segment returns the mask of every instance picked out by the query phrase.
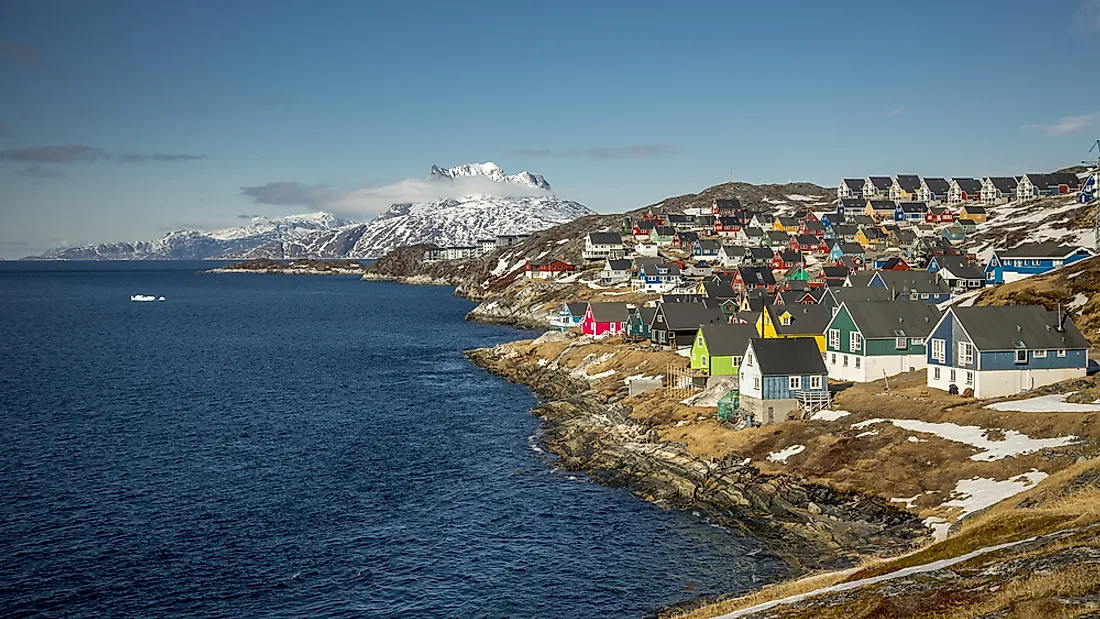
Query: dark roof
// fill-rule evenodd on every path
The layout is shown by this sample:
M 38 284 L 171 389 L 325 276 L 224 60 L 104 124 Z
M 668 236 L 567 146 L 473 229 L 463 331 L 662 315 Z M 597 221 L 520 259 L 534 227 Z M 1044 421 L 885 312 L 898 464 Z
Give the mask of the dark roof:
M 596 322 L 626 322 L 629 317 L 627 306 L 625 303 L 609 302 L 590 302 L 589 305 L 592 311 L 593 317 Z
M 961 190 L 970 194 L 975 194 L 981 191 L 981 182 L 973 178 L 951 178 L 958 185 Z
M 737 209 L 741 207 L 741 203 L 738 199 L 734 198 L 735 199 L 715 199 L 714 202 L 718 207 L 720 209 Z
M 659 236 L 668 236 L 670 237 L 675 235 L 676 231 L 673 227 L 667 226 L 658 226 L 654 228 Z
M 778 217 L 780 224 L 786 227 L 796 227 L 801 223 L 797 217 Z
M 897 204 L 892 200 L 870 200 L 869 202 L 872 209 L 879 211 L 895 211 Z
M 1047 242 L 1045 243 L 1027 243 L 1008 250 L 995 250 L 995 254 L 1001 258 L 1044 258 L 1048 257 L 1057 258 L 1062 258 L 1082 248 L 1062 244 L 1054 242 Z
M 935 274 L 918 270 L 911 270 L 907 271 L 876 271 L 877 276 L 886 284 L 886 288 L 896 294 L 919 293 L 939 294 L 951 292 L 949 286 Z
M 891 303 L 877 302 L 845 302 L 844 304 L 863 337 L 869 339 L 878 339 L 902 337 L 927 337 L 940 319 L 941 313 L 934 305 L 920 301 L 896 301 Z
M 1004 193 L 1015 193 L 1018 183 L 1017 179 L 1013 177 L 989 177 L 989 181 L 993 184 L 996 189 Z
M 784 262 L 802 262 L 802 254 L 799 252 L 791 250 L 783 250 L 777 253 Z
M 882 268 L 887 270 L 900 264 L 906 264 L 902 258 L 898 257 L 891 257 L 884 260 Z
M 676 232 L 676 236 L 680 239 L 681 242 L 690 242 L 692 243 L 699 239 L 699 235 L 695 232 L 686 231 Z
M 953 275 L 961 279 L 981 280 L 986 277 L 983 269 L 970 263 L 967 259 L 962 256 L 943 255 L 933 257 L 940 269 L 949 271 Z
M 622 271 L 630 270 L 632 266 L 631 260 L 627 259 L 617 259 L 613 260 L 609 259 L 606 264 L 613 270 Z
M 803 224 L 806 230 L 813 231 L 824 231 L 826 227 L 821 221 L 807 221 Z
M 899 243 L 912 243 L 917 237 L 916 233 L 908 229 L 900 229 L 891 234 L 897 239 Z
M 738 226 L 743 225 L 743 221 L 740 218 L 731 216 L 721 216 L 716 218 L 716 224 L 727 227 Z
M 727 284 L 711 281 L 704 281 L 702 285 L 707 297 L 713 299 L 727 299 L 736 297 L 737 293 Z
M 982 206 L 975 204 L 966 204 L 961 208 L 970 214 L 985 214 L 987 213 L 986 209 Z
M 880 226 L 869 226 L 861 228 L 864 234 L 867 239 L 884 239 L 887 235 Z
M 1051 175 L 1056 183 L 1060 185 L 1065 184 L 1072 190 L 1080 187 L 1080 181 L 1076 174 L 1067 172 L 1053 172 Z
M 774 275 L 770 269 L 765 267 L 739 267 L 738 270 L 741 276 L 742 280 L 745 284 L 768 285 L 775 285 Z
M 806 296 L 807 292 L 805 291 L 793 291 L 783 291 L 776 294 L 775 305 L 785 306 L 798 304 L 799 301 Z
M 895 180 L 902 189 L 908 192 L 914 192 L 920 189 L 920 178 L 916 175 L 896 175 Z
M 859 265 L 858 260 L 860 259 L 856 256 L 850 255 L 842 255 L 837 262 L 842 265 L 849 269 L 849 271 L 854 271 Z
M 841 279 L 845 278 L 848 274 L 848 268 L 841 266 L 826 266 L 822 268 L 822 273 L 825 278 L 832 279 L 840 278 Z
M 871 216 L 862 214 L 852 216 L 852 224 L 857 226 L 868 225 L 874 225 L 875 223 L 874 219 Z
M 753 247 L 748 249 L 748 256 L 754 260 L 769 260 L 773 257 L 775 252 L 771 249 L 767 247 Z
M 743 227 L 742 230 L 746 236 L 753 237 L 758 236 L 763 237 L 764 232 L 761 228 L 757 227 Z
M 707 350 L 711 356 L 744 356 L 747 349 L 749 340 L 758 336 L 755 326 L 746 324 L 728 324 L 722 323 L 706 325 L 701 328 L 703 338 L 706 344 Z
M 699 247 L 702 249 L 709 250 L 716 252 L 720 249 L 721 246 L 720 241 L 711 239 L 707 239 L 703 240 L 698 240 Z
M 901 202 L 896 206 L 906 213 L 913 213 L 915 212 L 924 213 L 929 210 L 925 202 Z
M 765 308 L 774 324 L 773 325 L 777 333 L 781 335 L 798 335 L 811 334 L 816 335 L 823 334 L 832 317 L 831 309 L 822 305 L 813 304 L 793 305 L 770 305 Z M 785 325 L 780 323 L 779 316 L 785 312 L 791 314 L 791 324 Z
M 737 245 L 729 245 L 723 244 L 720 249 L 724 250 L 727 256 L 745 256 L 747 252 L 747 248 L 743 246 Z
M 762 312 L 759 310 L 751 310 L 749 311 L 740 311 L 735 314 L 736 319 L 750 325 L 755 325 L 758 321 Z M 758 300 L 754 300 L 754 301 L 762 304 L 762 301 Z
M 864 288 L 869 287 L 871 279 L 872 279 L 875 273 L 874 271 L 858 271 L 858 272 L 849 273 L 848 280 L 852 285 L 851 287 L 860 288 Z
M 1059 315 L 1040 306 L 981 306 L 977 307 L 960 307 L 951 309 L 978 350 L 1012 350 L 1020 348 L 1037 349 L 1080 348 L 1087 349 L 1090 345 L 1067 316 L 1064 331 L 1057 331 Z
M 719 307 L 700 302 L 698 303 L 662 303 L 661 308 L 667 329 L 675 331 L 694 330 L 703 325 L 725 322 L 725 318 Z
M 622 239 L 620 233 L 608 232 L 590 232 L 588 235 L 589 240 L 594 244 L 606 245 L 611 244 L 622 244 Z
M 785 282 L 785 284 L 787 291 L 794 292 L 800 292 L 804 293 L 810 289 L 808 281 L 797 279 L 792 279 Z M 799 264 L 788 270 L 788 274 L 792 271 L 797 271 L 802 268 Z
M 854 302 L 887 302 L 892 300 L 889 290 L 879 287 L 841 287 L 839 288 L 831 288 L 832 294 L 837 303 Z M 862 275 L 862 273 L 857 273 L 852 276 Z
M 841 209 L 860 209 L 865 208 L 866 202 L 861 198 L 845 198 L 841 200 Z
M 796 242 L 800 245 L 816 245 L 820 242 L 818 238 L 814 235 L 808 234 L 796 235 Z
M 1044 190 L 1057 185 L 1053 175 L 1044 173 L 1029 173 L 1024 175 L 1034 186 Z
M 656 312 L 656 307 L 641 306 L 633 310 L 639 317 L 642 324 L 647 325 L 651 324 L 653 317 Z
M 949 183 L 945 178 L 935 177 L 925 177 L 923 180 L 924 185 L 933 193 L 937 195 L 942 194 L 946 194 L 949 190 Z
M 754 353 L 761 375 L 826 375 L 827 371 L 821 354 L 814 337 L 799 338 L 772 338 L 766 339 L 756 338 L 750 339 L 750 345 Z
M 861 191 L 865 183 L 865 179 L 860 178 L 858 179 L 844 179 L 842 182 L 843 184 L 848 186 L 851 190 L 856 191 Z
M 855 235 L 858 230 L 857 226 L 849 224 L 838 224 L 833 224 L 831 228 L 836 236 L 842 236 Z
M 571 302 L 565 304 L 567 310 L 571 316 L 578 317 L 582 317 L 587 310 L 588 304 L 587 302 Z
M 696 224 L 703 225 L 713 225 L 716 219 L 714 215 L 703 214 L 705 215 L 696 215 L 695 220 Z
M 670 223 L 676 222 L 681 223 L 694 223 L 694 216 L 684 214 L 672 213 L 667 215 L 667 221 Z
M 784 231 L 770 230 L 766 234 L 768 238 L 774 241 L 788 242 L 790 237 L 789 233 Z
M 857 255 L 866 253 L 863 246 L 858 243 L 852 242 L 838 241 L 833 245 L 839 244 L 841 252 L 846 255 Z
M 697 294 L 686 294 L 683 293 L 679 294 L 662 294 L 660 298 L 660 303 L 688 303 L 699 302 L 704 298 L 703 295 Z
M 884 190 L 888 190 L 893 183 L 892 177 L 872 176 L 868 179 L 876 189 Z
M 634 220 L 633 225 L 643 230 L 649 230 L 656 227 L 656 222 L 651 220 Z

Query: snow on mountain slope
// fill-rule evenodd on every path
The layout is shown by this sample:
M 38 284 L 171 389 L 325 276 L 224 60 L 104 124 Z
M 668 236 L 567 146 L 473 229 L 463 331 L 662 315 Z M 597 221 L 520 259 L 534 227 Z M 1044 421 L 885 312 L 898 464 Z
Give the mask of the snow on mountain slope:
M 1079 203 L 1075 194 L 1037 198 L 988 207 L 989 220 L 978 225 L 976 231 L 966 237 L 961 246 L 974 253 L 983 262 L 988 260 L 994 250 L 1011 248 L 1024 243 L 1046 242 L 1050 241 L 1093 248 L 1096 241 L 1092 227 L 1097 205 Z
M 482 176 L 499 183 L 524 185 L 548 191 L 552 188 L 542 175 L 529 173 L 525 171 L 512 175 L 508 175 L 496 164 L 491 162 L 467 164 L 444 169 L 433 164 L 429 174 L 429 180 L 452 180 L 465 177 L 475 177 Z
M 434 243 L 442 246 L 455 245 L 474 245 L 478 239 L 493 238 L 499 234 L 522 234 L 544 229 L 594 213 L 581 204 L 548 196 L 514 198 L 474 197 L 457 200 L 451 199 L 422 204 L 407 204 L 395 205 L 368 224 L 354 224 L 333 230 L 321 231 L 303 238 L 265 244 L 237 257 L 297 258 L 302 257 L 331 258 L 376 258 L 397 247 L 421 243 Z

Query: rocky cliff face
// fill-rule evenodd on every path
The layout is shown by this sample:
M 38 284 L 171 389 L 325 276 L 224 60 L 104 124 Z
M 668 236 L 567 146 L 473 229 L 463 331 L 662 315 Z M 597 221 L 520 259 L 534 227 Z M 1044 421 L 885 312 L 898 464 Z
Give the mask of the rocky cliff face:
M 602 483 L 625 487 L 641 498 L 675 507 L 706 510 L 716 521 L 766 540 L 770 548 L 799 570 L 850 566 L 859 555 L 895 554 L 911 549 L 915 542 L 926 538 L 927 531 L 915 517 L 890 507 L 882 501 L 853 493 L 842 493 L 790 476 L 766 475 L 741 462 L 697 459 L 675 443 L 662 442 L 654 431 L 631 419 L 628 408 L 620 401 L 592 391 L 587 381 L 522 354 L 510 344 L 468 352 L 473 363 L 509 380 L 530 386 L 547 401 L 533 412 L 545 421 L 542 439 L 559 458 L 566 469 L 585 471 Z M 566 337 L 551 333 L 546 338 Z

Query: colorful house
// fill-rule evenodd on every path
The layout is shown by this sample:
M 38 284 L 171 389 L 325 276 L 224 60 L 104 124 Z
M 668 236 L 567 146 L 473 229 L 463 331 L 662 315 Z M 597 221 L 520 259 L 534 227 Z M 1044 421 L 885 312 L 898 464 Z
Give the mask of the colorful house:
M 588 306 L 588 302 L 573 302 L 563 304 L 556 315 L 552 315 L 550 321 L 551 326 L 557 328 L 561 331 L 565 331 L 570 328 L 580 327 L 587 311 Z
M 945 312 L 930 334 L 926 354 L 928 387 L 954 393 L 965 393 L 969 389 L 977 399 L 1008 396 L 1060 381 L 1084 377 L 1086 373 L 1088 343 L 1065 313 L 1049 311 L 1040 306 L 981 306 L 977 307 L 952 307 Z
M 787 217 L 777 216 L 772 225 L 772 230 L 785 232 L 788 234 L 797 234 L 800 226 L 800 221 L 794 217 Z
M 1095 256 L 1093 251 L 1083 247 L 1077 247 L 1050 242 L 1046 243 L 1027 243 L 1011 249 L 994 251 L 985 269 L 986 282 L 999 284 L 1013 282 L 1034 275 L 1046 273 L 1056 268 Z
M 751 325 L 735 324 L 712 324 L 699 327 L 691 349 L 691 368 L 708 376 L 736 376 L 748 346 L 748 341 L 757 335 L 755 328 Z
M 894 221 L 915 224 L 923 222 L 928 211 L 927 205 L 922 202 L 899 202 L 896 206 L 893 216 Z
M 742 209 L 741 204 L 738 198 L 732 198 L 730 199 L 714 199 L 712 202 L 712 214 L 717 216 L 718 215 L 731 214 Z
M 715 219 L 714 230 L 716 235 L 724 237 L 733 237 L 744 227 L 741 219 L 731 216 L 720 216 Z
M 740 292 L 753 291 L 757 290 L 766 293 L 774 293 L 776 288 L 776 284 L 772 270 L 767 267 L 749 267 L 743 266 L 738 268 L 734 275 L 732 286 L 734 290 Z
M 660 246 L 670 246 L 676 233 L 675 229 L 670 226 L 656 226 L 650 231 L 649 240 Z
M 896 301 L 892 302 L 843 302 L 826 327 L 826 363 L 829 378 L 842 381 L 869 382 L 907 372 L 926 368 L 925 341 L 941 317 L 941 312 L 934 306 L 917 301 Z
M 838 188 L 838 199 L 841 200 L 856 198 L 862 201 L 863 191 L 863 187 L 865 183 L 865 179 L 843 179 Z
M 932 304 L 938 304 L 951 299 L 951 289 L 937 274 L 918 270 L 906 271 L 874 271 L 866 286 L 871 287 L 879 286 L 889 290 L 893 299 L 904 300 L 921 301 Z
M 787 249 L 774 252 L 770 267 L 772 271 L 784 271 L 802 263 L 803 257 L 801 253 Z
M 973 178 L 952 178 L 949 182 L 948 203 L 955 204 L 970 201 L 976 201 L 980 199 L 981 195 L 981 182 Z
M 525 267 L 525 277 L 532 279 L 554 279 L 566 273 L 571 273 L 575 271 L 575 265 L 556 259 L 555 260 L 535 261 L 528 261 Z
M 941 206 L 929 207 L 925 215 L 925 223 L 935 225 L 935 224 L 948 223 L 955 221 L 955 217 L 953 213 L 949 208 Z
M 711 239 L 701 240 L 697 240 L 693 243 L 692 252 L 693 259 L 711 262 L 717 260 L 722 246 L 720 241 Z
M 790 234 L 784 231 L 778 230 L 770 230 L 765 233 L 762 243 L 762 246 L 775 248 L 778 247 L 785 247 L 789 244 L 790 238 Z
M 918 191 L 918 201 L 924 202 L 928 204 L 937 204 L 946 201 L 950 186 L 949 182 L 944 178 L 926 178 L 922 179 L 920 188 Z
M 986 177 L 982 179 L 982 185 L 980 194 L 981 202 L 987 206 L 1001 204 L 1005 203 L 1015 198 L 1018 185 L 1018 180 L 1014 177 Z
M 645 260 L 640 263 L 638 267 L 636 276 L 632 281 L 633 288 L 647 292 L 662 292 L 666 291 L 682 281 L 682 276 L 678 265 L 670 263 Z
M 826 307 L 818 304 L 808 305 L 766 305 L 756 326 L 758 334 L 764 338 L 812 338 L 817 344 L 820 352 L 825 350 L 825 329 L 832 315 L 831 311 Z
M 894 179 L 889 191 L 889 199 L 898 202 L 911 202 L 917 200 L 921 184 L 919 176 L 915 175 L 896 175 Z
M 865 205 L 863 214 L 871 217 L 878 221 L 885 219 L 893 219 L 897 206 L 895 202 L 891 200 L 868 200 Z
M 825 239 L 830 240 L 837 239 L 849 242 L 855 242 L 855 237 L 859 229 L 857 226 L 845 223 L 838 223 L 833 225 L 827 230 Z M 831 248 L 832 243 L 829 244 Z
M 833 243 L 829 253 L 829 259 L 835 263 L 840 260 L 843 256 L 858 256 L 865 259 L 865 250 L 863 245 L 859 243 L 853 243 L 837 241 Z
M 982 268 L 971 263 L 963 256 L 933 256 L 927 266 L 927 270 L 932 273 L 936 273 L 955 293 L 961 293 L 977 289 L 983 288 L 986 282 L 984 272 Z
M 771 339 L 752 338 L 739 368 L 740 402 L 742 414 L 751 415 L 753 423 L 765 424 L 784 421 L 795 416 L 805 403 L 829 402 L 827 371 L 815 341 L 811 338 Z
M 873 176 L 867 178 L 863 186 L 863 192 L 862 197 L 866 200 L 884 200 L 888 198 L 890 188 L 894 180 L 890 177 L 879 177 Z
M 866 200 L 862 199 L 862 197 L 854 197 L 842 199 L 837 212 L 847 218 L 857 215 L 863 214 L 866 208 Z
M 657 307 L 650 325 L 650 340 L 656 344 L 668 346 L 671 351 L 693 346 L 695 334 L 702 325 L 726 323 L 727 319 L 717 303 L 705 299 L 697 302 L 667 303 L 662 302 Z
M 831 314 L 835 314 L 843 303 L 848 302 L 894 302 L 888 290 L 877 287 L 872 288 L 864 287 L 834 287 L 830 286 L 819 300 L 819 304 L 829 309 Z
M 626 335 L 628 339 L 636 341 L 646 340 L 650 338 L 650 325 L 656 311 L 656 307 L 649 307 L 643 306 L 629 309 L 629 317 L 626 328 Z
M 628 309 L 626 303 L 598 302 L 589 303 L 581 325 L 582 332 L 588 335 L 599 336 L 611 336 L 622 335 L 626 333 L 626 324 L 629 318 Z
M 971 221 L 976 224 L 987 222 L 988 214 L 984 206 L 977 204 L 967 204 L 961 208 L 957 219 L 960 221 Z

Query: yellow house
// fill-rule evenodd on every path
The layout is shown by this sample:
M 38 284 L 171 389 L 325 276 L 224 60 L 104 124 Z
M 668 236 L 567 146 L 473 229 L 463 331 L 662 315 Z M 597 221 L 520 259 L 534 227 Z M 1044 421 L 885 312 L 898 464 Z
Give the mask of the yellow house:
M 918 196 L 921 184 L 920 176 L 914 175 L 896 175 L 894 179 L 889 191 L 889 195 L 890 199 L 896 202 L 913 202 L 918 201 Z
M 963 219 L 971 221 L 977 224 L 987 222 L 988 216 L 986 209 L 983 206 L 975 204 L 969 204 L 962 207 L 958 216 L 957 219 L 963 220 Z
M 800 225 L 798 219 L 791 217 L 783 217 L 777 216 L 774 221 L 771 229 L 775 231 L 781 231 L 796 235 L 799 231 Z
M 880 227 L 861 227 L 857 232 L 854 238 L 864 249 L 881 246 L 885 244 L 887 236 Z
M 820 351 L 825 353 L 826 345 L 825 331 L 832 318 L 832 311 L 827 305 L 817 304 L 797 305 L 766 305 L 757 321 L 756 328 L 759 335 L 764 338 L 784 338 L 813 337 Z
M 884 219 L 894 220 L 893 219 L 896 208 L 896 203 L 891 200 L 868 200 L 863 214 L 873 217 L 878 221 Z

